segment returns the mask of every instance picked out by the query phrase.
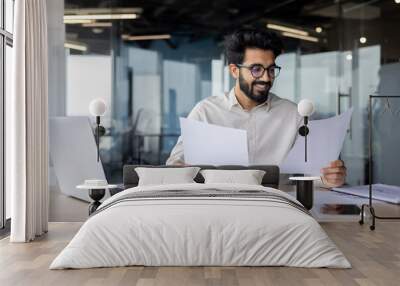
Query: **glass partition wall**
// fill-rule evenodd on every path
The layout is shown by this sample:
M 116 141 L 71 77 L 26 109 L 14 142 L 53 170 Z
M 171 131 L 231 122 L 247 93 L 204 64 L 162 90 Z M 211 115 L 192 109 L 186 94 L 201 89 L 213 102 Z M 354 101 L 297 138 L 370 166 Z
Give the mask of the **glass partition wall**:
M 306 5 L 299 1 L 287 1 L 280 4 L 267 4 L 263 1 L 252 1 L 239 4 L 216 3 L 209 7 L 203 3 L 170 4 L 152 1 L 115 1 L 113 5 L 106 1 L 89 1 L 85 4 L 80 1 L 65 0 L 65 15 L 114 14 L 130 14 L 136 17 L 121 19 L 106 17 L 97 20 L 73 21 L 73 17 L 65 18 L 66 74 L 65 116 L 89 116 L 88 105 L 93 98 L 102 97 L 108 105 L 108 111 L 103 119 L 106 132 L 100 141 L 100 156 L 107 179 L 120 184 L 123 164 L 164 164 L 180 133 L 179 117 L 187 115 L 197 102 L 211 95 L 220 95 L 232 88 L 233 82 L 228 73 L 223 53 L 223 37 L 239 27 L 257 27 L 273 30 L 282 36 L 286 50 L 277 60 L 282 70 L 273 87 L 273 93 L 296 102 L 304 98 L 312 99 L 316 104 L 314 119 L 329 117 L 343 112 L 352 107 L 354 111 L 350 129 L 341 156 L 348 169 L 348 184 L 363 184 L 367 182 L 367 161 L 368 135 L 367 114 L 368 94 L 400 94 L 399 78 L 400 72 L 400 40 L 394 27 L 400 26 L 400 5 L 395 1 L 308 1 Z M 385 141 L 400 137 L 399 131 L 394 130 L 390 134 L 381 136 L 377 142 L 379 152 L 389 152 L 391 160 L 387 160 L 386 168 L 396 170 L 399 154 L 394 145 Z M 383 177 L 382 172 L 375 172 L 377 180 L 384 179 L 396 184 L 400 183 L 393 170 L 389 178 Z M 390 119 L 391 124 L 399 120 L 395 118 Z

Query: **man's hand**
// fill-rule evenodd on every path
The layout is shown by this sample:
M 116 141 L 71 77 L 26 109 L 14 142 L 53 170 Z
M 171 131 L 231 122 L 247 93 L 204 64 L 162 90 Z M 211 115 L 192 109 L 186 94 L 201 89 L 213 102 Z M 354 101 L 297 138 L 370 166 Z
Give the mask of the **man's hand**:
M 346 167 L 344 166 L 344 162 L 340 160 L 335 160 L 337 161 L 332 161 L 329 166 L 322 169 L 321 171 L 322 175 L 321 177 L 322 181 L 326 186 L 331 187 L 339 187 L 343 185 L 345 181 L 346 175 Z
M 171 165 L 183 167 L 190 166 L 190 165 L 184 163 L 186 162 L 181 161 L 177 161 L 179 162 L 175 162 L 172 164 Z

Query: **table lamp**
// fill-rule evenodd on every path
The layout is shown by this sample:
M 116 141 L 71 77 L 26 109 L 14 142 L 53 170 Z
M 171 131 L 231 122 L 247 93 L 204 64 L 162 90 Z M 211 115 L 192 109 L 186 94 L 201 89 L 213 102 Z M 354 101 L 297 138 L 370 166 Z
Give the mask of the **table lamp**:
M 104 127 L 100 125 L 100 116 L 104 115 L 107 109 L 106 103 L 101 99 L 99 98 L 91 101 L 89 105 L 89 110 L 90 114 L 96 117 L 96 125 L 95 134 L 96 138 L 97 154 L 97 161 L 99 161 L 99 137 L 105 134 L 105 129 Z
M 300 176 L 298 177 L 289 177 L 290 180 L 296 181 L 296 199 L 303 204 L 305 208 L 309 210 L 313 207 L 313 181 L 321 179 L 318 177 L 310 177 Z M 307 99 L 304 99 L 299 102 L 298 107 L 298 112 L 303 118 L 303 124 L 298 131 L 300 136 L 305 136 L 305 162 L 307 162 L 307 136 L 310 131 L 308 127 L 308 123 L 309 117 L 313 114 L 315 110 L 314 105 L 312 101 Z
M 312 101 L 307 99 L 304 99 L 299 102 L 298 107 L 298 113 L 303 117 L 304 123 L 299 129 L 299 133 L 300 135 L 305 137 L 305 162 L 307 162 L 307 135 L 309 134 L 308 121 L 309 117 L 313 114 L 315 110 L 314 105 Z

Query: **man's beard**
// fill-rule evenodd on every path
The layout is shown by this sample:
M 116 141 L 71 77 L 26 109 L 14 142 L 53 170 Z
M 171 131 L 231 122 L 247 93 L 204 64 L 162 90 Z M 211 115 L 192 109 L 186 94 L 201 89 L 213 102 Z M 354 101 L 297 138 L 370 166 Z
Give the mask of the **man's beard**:
M 256 80 L 251 83 L 251 86 L 247 83 L 240 72 L 239 73 L 239 86 L 242 92 L 250 99 L 258 103 L 263 103 L 267 100 L 269 95 L 269 91 L 271 87 L 271 82 L 260 81 Z M 256 95 L 254 92 L 254 86 L 257 84 L 264 85 L 265 87 L 264 91 L 259 91 Z

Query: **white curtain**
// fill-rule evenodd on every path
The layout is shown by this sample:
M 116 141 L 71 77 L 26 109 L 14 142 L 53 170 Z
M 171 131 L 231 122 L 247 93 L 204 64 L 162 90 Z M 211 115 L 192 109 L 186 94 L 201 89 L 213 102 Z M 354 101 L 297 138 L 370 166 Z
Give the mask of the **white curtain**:
M 48 63 L 46 5 L 45 0 L 16 0 L 15 4 L 14 33 L 14 44 L 13 51 L 14 55 L 13 88 L 11 98 L 7 98 L 10 107 L 6 112 L 7 129 L 6 134 L 8 143 L 6 147 L 7 152 L 6 163 L 8 168 L 7 177 L 11 191 L 11 233 L 10 242 L 26 242 L 30 241 L 46 232 L 48 228 L 48 86 Z

